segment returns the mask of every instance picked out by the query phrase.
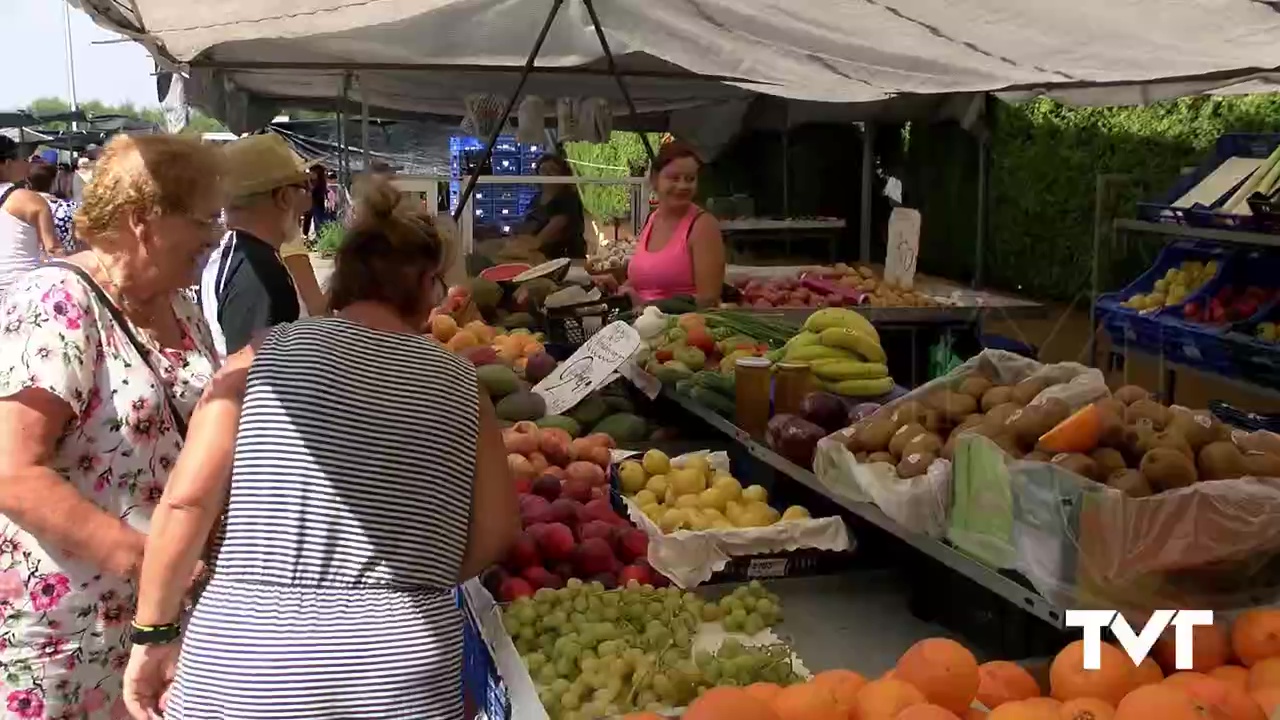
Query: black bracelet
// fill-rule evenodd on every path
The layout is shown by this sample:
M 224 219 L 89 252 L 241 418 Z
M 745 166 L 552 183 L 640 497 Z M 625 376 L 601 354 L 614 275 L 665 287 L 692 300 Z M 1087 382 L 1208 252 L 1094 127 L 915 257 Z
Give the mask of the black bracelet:
M 135 645 L 159 645 L 171 643 L 178 639 L 181 633 L 181 626 L 177 623 L 173 623 L 155 626 L 146 626 L 131 622 L 130 642 Z

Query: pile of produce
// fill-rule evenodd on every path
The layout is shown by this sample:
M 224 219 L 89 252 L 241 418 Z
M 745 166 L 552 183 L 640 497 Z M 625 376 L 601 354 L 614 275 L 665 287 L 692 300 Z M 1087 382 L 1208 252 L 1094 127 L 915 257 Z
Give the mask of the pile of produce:
M 1136 293 L 1120 304 L 1124 307 L 1140 311 L 1150 311 L 1181 304 L 1213 278 L 1217 273 L 1219 265 L 1215 259 L 1207 262 L 1186 261 L 1176 268 L 1169 268 L 1164 276 L 1156 281 L 1151 291 L 1146 293 Z
M 742 296 L 742 306 L 760 309 L 785 308 L 819 308 L 858 304 L 862 297 L 857 293 L 849 292 L 846 287 L 814 275 L 807 274 L 801 277 L 775 278 L 741 278 L 735 284 Z
M 986 436 L 1012 457 L 1052 463 L 1138 498 L 1207 481 L 1245 477 L 1280 477 L 1280 452 L 1256 445 L 1251 438 L 1233 439 L 1232 429 L 1206 411 L 1164 406 L 1139 386 L 1126 386 L 1074 413 L 1063 399 L 1041 394 L 1053 386 L 1041 378 L 1031 378 L 1011 386 L 996 385 L 981 374 L 969 375 L 953 389 L 940 390 L 920 400 L 906 400 L 853 424 L 845 444 L 860 462 L 890 462 L 902 477 L 918 476 L 936 457 L 951 458 L 958 436 L 968 433 Z
M 1031 673 L 1017 663 L 999 660 L 979 664 L 970 650 L 950 639 L 930 638 L 914 644 L 887 674 L 873 681 L 847 669 L 823 672 L 800 684 L 757 683 L 743 687 L 719 687 L 702 693 L 683 713 L 684 720 L 723 720 L 727 718 L 758 720 L 1207 720 L 1266 720 L 1280 710 L 1280 611 L 1267 609 L 1246 611 L 1229 631 L 1223 626 L 1195 628 L 1195 671 L 1177 671 L 1172 667 L 1173 645 L 1163 637 L 1149 658 L 1137 665 L 1115 645 L 1103 643 L 1099 670 L 1083 670 L 1084 642 L 1076 640 L 1056 655 L 1049 669 L 1048 688 L 1043 688 Z M 632 714 L 625 720 L 656 720 L 655 714 Z
M 881 346 L 878 333 L 870 322 L 856 311 L 845 308 L 828 308 L 813 313 L 806 319 L 803 330 L 787 341 L 780 353 L 773 356 L 784 362 L 807 363 L 823 389 L 835 394 L 848 397 L 879 397 L 891 391 L 894 383 L 885 364 L 887 357 Z
M 821 273 L 823 277 L 836 280 L 841 286 L 867 294 L 866 303 L 872 307 L 934 307 L 940 305 L 936 299 L 917 291 L 898 288 L 886 280 L 870 267 L 863 265 L 855 268 L 839 262 L 827 272 Z
M 656 449 L 650 449 L 640 461 L 626 460 L 619 466 L 619 484 L 622 494 L 632 502 L 666 534 L 682 530 L 701 531 L 705 530 L 762 527 L 781 522 L 811 518 L 809 512 L 803 507 L 793 506 L 780 513 L 769 505 L 767 491 L 760 485 L 745 487 L 729 473 L 715 469 L 706 456 L 697 455 L 687 458 L 676 468 L 666 454 Z
M 748 686 L 761 681 L 784 686 L 798 681 L 791 650 L 782 644 L 756 644 L 735 636 L 726 637 L 715 651 L 693 649 L 698 635 L 717 625 L 716 630 L 755 635 L 782 619 L 780 600 L 757 582 L 739 587 L 718 601 L 705 600 L 696 594 L 630 581 L 622 589 L 610 590 L 600 583 L 571 580 L 561 589 L 544 588 L 505 607 L 501 619 L 534 683 L 548 717 L 558 720 L 596 720 L 642 709 L 653 711 L 682 707 L 716 684 Z
M 613 440 L 603 433 L 573 440 L 562 428 L 540 428 L 529 422 L 521 422 L 503 432 L 509 467 L 518 492 L 523 531 L 516 539 L 501 565 L 486 570 L 481 581 L 499 599 L 506 602 L 531 595 L 541 588 L 561 589 L 570 578 L 591 579 L 611 588 L 631 580 L 646 583 L 665 584 L 665 579 L 653 572 L 647 562 L 648 537 L 615 512 L 609 498 L 608 476 Z
M 818 440 L 851 425 L 877 411 L 881 406 L 873 401 L 851 404 L 850 400 L 824 391 L 818 391 L 807 394 L 802 403 L 799 415 L 782 413 L 772 417 L 767 427 L 766 444 L 780 455 L 805 468 L 812 468 Z
M 1185 304 L 1183 308 L 1183 318 L 1191 322 L 1218 325 L 1224 325 L 1249 319 L 1259 312 L 1263 306 L 1280 296 L 1277 292 L 1252 285 L 1240 290 L 1229 284 L 1219 289 L 1215 295 L 1206 302 L 1192 301 Z

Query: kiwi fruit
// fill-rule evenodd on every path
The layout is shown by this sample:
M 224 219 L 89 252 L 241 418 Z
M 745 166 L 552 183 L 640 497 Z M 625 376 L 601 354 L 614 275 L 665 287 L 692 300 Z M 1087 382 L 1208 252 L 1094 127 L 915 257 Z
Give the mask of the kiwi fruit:
M 1032 405 L 1024 408 L 1013 415 L 1006 421 L 1005 426 L 1022 446 L 1030 448 L 1035 446 L 1041 436 L 1045 434 L 1060 422 L 1057 410 L 1046 405 Z
M 1280 456 L 1262 452 L 1252 452 L 1244 454 L 1244 464 L 1248 475 L 1257 478 L 1280 478 Z
M 1182 453 L 1194 464 L 1196 457 L 1195 453 L 1182 435 L 1166 429 L 1155 433 L 1146 444 L 1147 451 L 1158 448 L 1166 448 L 1176 450 Z
M 1262 452 L 1280 456 L 1280 435 L 1267 432 L 1255 432 L 1251 433 L 1231 427 L 1227 439 L 1230 440 L 1244 451 L 1249 452 Z
M 1151 400 L 1151 394 L 1143 388 L 1135 385 L 1126 385 L 1113 392 L 1112 397 L 1127 406 L 1141 400 Z
M 959 422 L 951 432 L 954 435 L 960 431 L 975 427 L 982 424 L 987 418 L 983 415 L 979 413 L 975 413 L 966 417 Z
M 1099 467 L 1093 459 L 1086 455 L 1075 453 L 1059 453 L 1051 458 L 1050 462 L 1074 473 L 1092 480 L 1097 480 L 1099 476 Z
M 856 452 L 854 455 L 856 462 L 860 464 L 863 464 L 867 462 L 868 454 L 864 452 Z
M 1128 469 L 1125 458 L 1118 450 L 1108 447 L 1101 447 L 1094 450 L 1090 456 L 1099 467 L 1099 478 L 1109 478 L 1117 472 Z
M 1010 400 L 1021 405 L 1026 405 L 1036 398 L 1041 392 L 1049 386 L 1049 382 L 1041 378 L 1029 378 L 1018 383 L 1012 388 Z
M 1122 448 L 1125 438 L 1125 427 L 1121 414 L 1115 414 L 1103 408 L 1100 414 L 1099 446 L 1118 449 Z
M 929 432 L 938 433 L 945 427 L 949 427 L 951 424 L 939 410 L 931 408 L 925 411 L 922 423 Z
M 933 453 L 925 452 L 915 452 L 907 455 L 897 464 L 896 469 L 899 477 L 906 478 L 915 477 L 924 474 L 929 466 L 937 458 Z
M 1113 397 L 1107 397 L 1099 400 L 1095 403 L 1100 409 L 1109 413 L 1118 418 L 1123 418 L 1126 404 Z
M 1003 425 L 1012 415 L 1021 410 L 1021 406 L 1008 402 L 994 407 L 987 412 L 985 417 L 991 424 L 999 426 Z
M 1139 470 L 1125 469 L 1113 473 L 1107 477 L 1106 484 L 1128 496 L 1138 498 L 1152 495 L 1152 489 L 1147 480 Z
M 894 408 L 889 417 L 894 425 L 895 430 L 911 423 L 917 423 L 923 420 L 927 409 L 921 402 L 914 400 L 907 400 Z
M 966 378 L 957 388 L 958 392 L 969 396 L 976 401 L 980 400 L 988 390 L 993 387 L 993 383 L 985 377 L 975 375 Z
M 1060 398 L 1054 397 L 1049 397 L 1038 402 L 1034 403 L 1033 407 L 1039 407 L 1045 416 L 1045 422 L 1051 422 L 1050 429 L 1067 419 L 1072 413 L 1070 406 L 1065 401 Z
M 1146 399 L 1140 399 L 1129 405 L 1126 409 L 1124 417 L 1126 424 L 1135 425 L 1140 419 L 1147 419 L 1151 420 L 1156 430 L 1163 430 L 1169 419 L 1169 410 L 1164 406 L 1152 400 Z
M 980 407 L 983 412 L 988 412 L 996 406 L 1011 402 L 1012 398 L 1012 388 L 1005 386 L 995 386 L 986 391 L 983 395 L 980 402 Z
M 1034 450 L 1026 455 L 1022 458 L 1027 461 L 1042 462 L 1048 462 L 1053 458 L 1049 453 L 1039 450 Z
M 918 423 L 913 422 L 902 426 L 893 434 L 888 443 L 888 450 L 896 457 L 901 457 L 907 444 L 918 436 L 928 432 L 925 427 Z
M 1194 411 L 1184 408 L 1176 407 L 1169 410 L 1169 422 L 1165 429 L 1168 432 L 1174 432 L 1182 436 L 1193 450 L 1198 450 L 1217 439 L 1219 435 L 1218 423 L 1208 411 Z
M 1161 491 L 1175 489 L 1190 486 L 1197 481 L 1196 467 L 1188 457 L 1180 451 L 1166 447 L 1159 447 L 1149 450 L 1143 457 L 1139 468 L 1154 490 Z
M 862 445 L 863 436 L 865 435 L 868 427 L 872 421 L 865 419 L 856 422 L 849 427 L 845 441 L 845 445 L 848 450 L 855 453 L 865 452 Z
M 1201 479 L 1206 480 L 1219 480 L 1240 478 L 1249 473 L 1246 462 L 1246 456 L 1234 443 L 1217 441 L 1208 444 L 1201 448 L 1198 454 L 1196 463 Z
M 866 427 L 858 433 L 859 443 L 859 449 L 871 453 L 882 451 L 886 449 L 897 427 L 892 420 L 886 418 L 882 419 L 874 419 L 867 423 Z
M 944 391 L 930 397 L 930 405 L 941 413 L 951 422 L 956 422 L 973 413 L 978 409 L 978 402 L 968 394 Z
M 882 451 L 870 453 L 867 457 L 866 463 L 871 463 L 884 462 L 893 465 L 895 464 L 895 459 L 892 454 Z
M 941 450 L 944 444 L 942 440 L 938 435 L 931 432 L 925 432 L 924 434 L 918 435 L 907 443 L 902 451 L 902 455 L 906 456 L 916 453 L 927 453 L 936 456 Z
M 1143 418 L 1133 425 L 1124 429 L 1124 437 L 1118 449 L 1123 453 L 1131 467 L 1136 467 L 1147 451 L 1149 443 L 1157 432 L 1151 420 Z
M 1006 453 L 1012 457 L 1021 459 L 1023 456 L 1023 452 L 1022 448 L 1011 434 L 1005 433 L 998 433 L 990 439 Z

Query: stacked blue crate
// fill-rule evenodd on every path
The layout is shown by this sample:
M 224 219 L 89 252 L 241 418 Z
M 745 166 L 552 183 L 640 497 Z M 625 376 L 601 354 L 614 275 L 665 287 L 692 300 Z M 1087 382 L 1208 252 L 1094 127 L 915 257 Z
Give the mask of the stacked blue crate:
M 477 186 L 474 193 L 473 209 L 477 222 L 495 222 L 507 233 L 527 212 L 539 195 L 539 185 L 482 184 Z M 536 175 L 536 161 L 548 150 L 545 144 L 522 144 L 517 142 L 514 136 L 500 136 L 494 147 L 490 164 L 493 175 Z M 451 173 L 454 179 L 450 184 L 450 208 L 456 208 L 464 182 L 466 158 L 467 154 L 477 155 L 483 151 L 485 139 L 453 135 L 450 139 Z

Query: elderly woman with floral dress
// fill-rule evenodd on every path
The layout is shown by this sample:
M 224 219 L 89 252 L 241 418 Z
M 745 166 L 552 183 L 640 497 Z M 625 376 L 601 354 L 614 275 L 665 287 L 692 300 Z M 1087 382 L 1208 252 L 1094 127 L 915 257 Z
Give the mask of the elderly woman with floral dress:
M 126 640 L 150 517 L 183 444 L 186 421 L 214 370 L 212 340 L 199 311 L 176 291 L 191 284 L 198 260 L 220 234 L 220 159 L 215 148 L 179 136 L 117 137 L 104 151 L 75 222 L 87 250 L 27 273 L 13 284 L 0 304 L 0 702 L 7 718 L 105 720 L 127 717 L 121 698 L 121 674 L 130 655 Z

